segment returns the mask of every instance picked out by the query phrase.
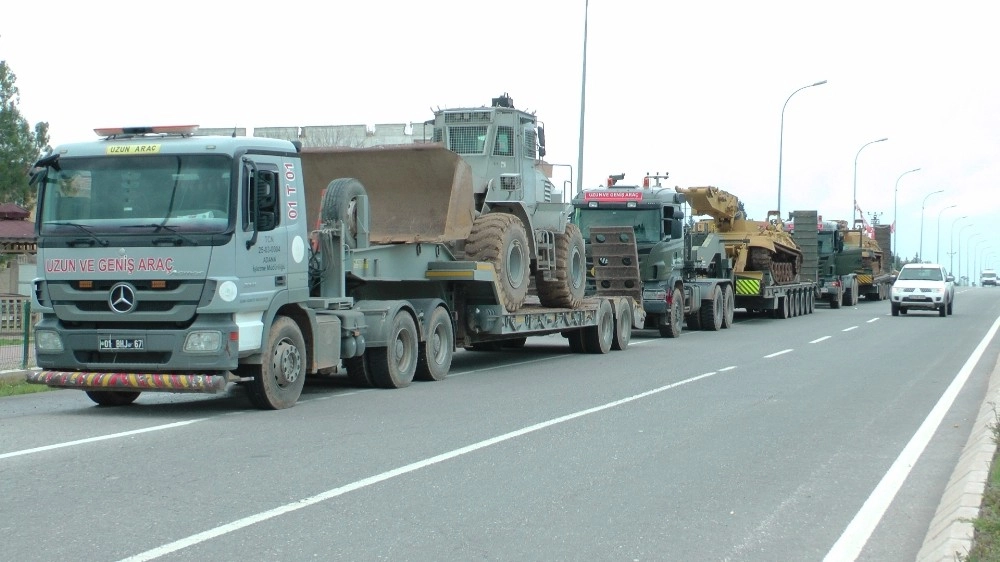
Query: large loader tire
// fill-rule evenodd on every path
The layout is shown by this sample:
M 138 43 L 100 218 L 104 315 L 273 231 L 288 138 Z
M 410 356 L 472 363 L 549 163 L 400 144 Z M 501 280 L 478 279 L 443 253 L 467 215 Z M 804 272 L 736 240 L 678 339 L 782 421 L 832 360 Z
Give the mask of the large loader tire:
M 370 348 L 366 351 L 373 381 L 376 386 L 389 389 L 407 387 L 412 381 L 416 371 L 419 344 L 419 340 L 415 322 L 408 312 L 400 310 L 393 319 L 391 324 L 386 347 Z
M 337 220 L 343 221 L 345 226 L 343 236 L 344 242 L 351 248 L 357 248 L 358 219 L 357 212 L 357 200 L 359 196 L 366 196 L 366 191 L 359 180 L 352 178 L 339 178 L 330 182 L 323 196 L 321 208 L 321 221 L 325 223 Z M 306 225 L 311 229 L 316 225 Z
M 431 381 L 442 380 L 446 377 L 451 365 L 454 347 L 454 331 L 448 311 L 442 306 L 437 306 L 431 314 L 427 322 L 427 338 L 419 347 L 418 361 L 415 376 L 416 380 Z
M 541 305 L 546 307 L 561 308 L 576 308 L 582 302 L 586 286 L 586 266 L 584 241 L 578 225 L 568 224 L 564 234 L 555 235 L 555 254 L 556 268 L 553 274 L 554 280 L 545 282 L 542 270 L 535 273 L 535 284 Z
M 293 407 L 301 395 L 306 374 L 306 350 L 304 338 L 297 324 L 288 317 L 277 317 L 270 328 L 265 347 L 262 351 L 262 364 L 255 371 L 248 387 L 248 392 L 251 402 L 260 409 L 281 409 Z
M 684 310 L 683 295 L 680 289 L 674 288 L 672 292 L 672 303 L 667 313 L 657 328 L 661 337 L 672 338 L 676 338 L 680 336 L 682 331 L 682 324 L 684 317 Z
M 524 226 L 520 219 L 514 215 L 502 213 L 490 213 L 477 217 L 473 223 L 472 230 L 465 244 L 465 260 L 491 262 L 497 275 L 500 301 L 507 311 L 513 312 L 522 306 L 527 295 L 529 283 L 529 246 Z

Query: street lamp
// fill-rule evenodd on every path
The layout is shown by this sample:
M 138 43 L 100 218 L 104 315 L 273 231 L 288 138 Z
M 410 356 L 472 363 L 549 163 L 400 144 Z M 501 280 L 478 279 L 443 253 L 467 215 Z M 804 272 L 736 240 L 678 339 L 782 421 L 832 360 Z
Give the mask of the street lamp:
M 949 254 L 950 258 L 949 267 L 949 271 L 953 271 L 954 259 L 954 228 L 956 223 L 961 220 L 968 218 L 968 215 L 966 215 L 955 219 L 952 224 L 949 236 Z M 970 225 L 964 225 L 967 226 L 972 226 Z
M 857 201 L 857 163 L 859 155 L 864 148 L 872 144 L 888 140 L 888 137 L 872 141 L 871 141 L 861 146 L 856 154 L 854 165 L 853 199 L 852 217 L 853 217 L 850 228 L 854 228 L 854 223 L 857 219 L 857 210 L 858 206 Z
M 970 223 L 963 226 L 960 230 L 958 236 L 958 255 L 959 259 L 958 264 L 958 270 L 962 269 L 961 268 L 961 242 L 962 232 L 967 228 L 974 224 Z M 952 270 L 953 275 L 956 270 Z
M 981 252 L 977 253 L 977 259 L 974 265 L 973 270 L 973 274 L 977 271 L 981 271 L 985 269 L 982 265 L 985 259 L 986 255 L 990 249 L 988 245 L 983 247 Z
M 941 263 L 940 258 L 940 222 L 941 216 L 945 210 L 957 207 L 957 203 L 949 206 L 942 208 L 939 212 L 936 231 L 937 237 L 937 248 L 936 263 L 939 264 Z
M 892 227 L 893 233 L 893 241 L 892 248 L 893 262 L 897 259 L 896 241 L 898 238 L 896 231 L 898 229 L 897 216 L 898 185 L 903 176 L 920 170 L 920 168 L 916 168 L 902 173 L 897 179 L 895 183 L 894 194 L 893 221 Z
M 958 264 L 959 282 L 961 279 L 962 264 L 961 241 L 961 235 L 959 241 L 959 266 Z M 980 233 L 974 233 L 970 235 L 967 241 L 966 248 L 967 246 L 967 252 L 971 243 L 974 238 L 980 235 Z M 968 257 L 966 257 L 966 269 L 968 269 Z
M 924 256 L 922 251 L 922 247 L 923 239 L 924 211 L 927 199 L 931 196 L 938 193 L 942 193 L 945 189 L 941 189 L 930 193 L 926 195 L 923 201 L 921 209 L 921 218 L 920 239 L 918 256 L 920 264 L 924 262 Z
M 795 94 L 804 89 L 825 84 L 828 82 L 824 80 L 812 84 L 801 87 L 790 94 L 783 106 L 781 114 L 781 122 L 779 136 L 779 159 L 778 182 L 778 197 L 777 208 L 779 219 L 781 216 L 781 197 L 782 175 L 783 138 L 784 111 L 789 101 Z
M 970 286 L 972 283 L 973 275 L 975 272 L 975 262 L 980 244 L 988 241 L 981 239 L 976 241 L 975 245 L 971 245 L 971 255 L 967 261 L 966 266 L 966 276 Z M 970 238 L 970 244 L 971 242 L 971 236 Z

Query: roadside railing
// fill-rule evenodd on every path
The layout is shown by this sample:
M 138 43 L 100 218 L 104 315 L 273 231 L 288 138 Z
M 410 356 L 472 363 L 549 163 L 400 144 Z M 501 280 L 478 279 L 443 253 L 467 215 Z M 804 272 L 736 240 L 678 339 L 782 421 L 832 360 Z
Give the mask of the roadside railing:
M 0 370 L 28 369 L 36 366 L 34 354 L 33 335 L 32 327 L 37 320 L 31 312 L 31 298 L 20 295 L 0 295 Z

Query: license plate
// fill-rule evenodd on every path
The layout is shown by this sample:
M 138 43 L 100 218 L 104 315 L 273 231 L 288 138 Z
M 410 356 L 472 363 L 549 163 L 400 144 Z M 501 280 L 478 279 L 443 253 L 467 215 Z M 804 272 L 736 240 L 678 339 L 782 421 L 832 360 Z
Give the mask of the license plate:
M 99 338 L 99 350 L 103 351 L 108 350 L 117 351 L 140 350 L 144 349 L 144 338 Z

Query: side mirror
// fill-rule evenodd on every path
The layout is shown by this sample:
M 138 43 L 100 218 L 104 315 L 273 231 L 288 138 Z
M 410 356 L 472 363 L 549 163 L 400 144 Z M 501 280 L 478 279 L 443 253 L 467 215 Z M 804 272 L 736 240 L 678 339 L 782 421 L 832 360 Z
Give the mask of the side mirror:
M 945 279 L 946 279 L 947 282 L 954 282 L 955 279 L 953 275 L 947 275 Z

